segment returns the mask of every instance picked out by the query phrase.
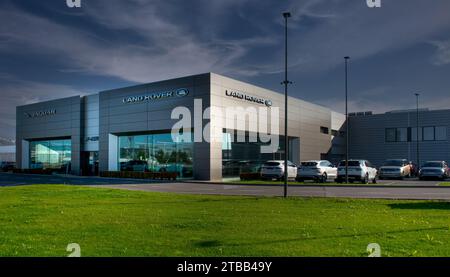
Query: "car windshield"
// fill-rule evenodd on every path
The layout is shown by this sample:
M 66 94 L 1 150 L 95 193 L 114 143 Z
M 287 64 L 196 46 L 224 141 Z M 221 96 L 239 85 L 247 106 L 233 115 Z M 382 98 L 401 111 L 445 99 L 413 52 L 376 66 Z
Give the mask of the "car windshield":
M 360 162 L 358 161 L 348 161 L 348 166 L 360 166 Z M 341 166 L 345 166 L 345 161 L 341 161 L 339 165 L 339 166 L 343 167 Z
M 279 166 L 280 164 L 280 162 L 268 162 L 264 163 L 264 166 Z
M 384 166 L 403 166 L 403 161 L 401 160 L 387 160 L 384 164 Z
M 442 163 L 438 162 L 427 162 L 423 164 L 423 167 L 440 167 L 438 168 L 442 167 Z
M 315 167 L 317 166 L 317 162 L 302 162 L 301 165 L 305 167 Z

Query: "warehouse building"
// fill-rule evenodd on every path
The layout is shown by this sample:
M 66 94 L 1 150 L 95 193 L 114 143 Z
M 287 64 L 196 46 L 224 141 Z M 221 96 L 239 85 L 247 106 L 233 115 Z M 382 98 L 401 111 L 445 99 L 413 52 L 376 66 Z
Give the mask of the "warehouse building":
M 350 134 L 349 143 L 349 150 L 351 158 L 367 159 L 377 166 L 381 166 L 386 159 L 406 159 L 420 164 L 426 161 L 450 161 L 450 148 L 449 139 L 450 117 L 450 110 L 435 110 L 421 109 L 417 112 L 414 108 L 414 110 L 404 110 L 388 112 L 383 114 L 373 114 L 369 112 L 355 113 L 350 114 L 349 121 Z M 419 162 L 417 159 L 417 151 L 419 154 Z

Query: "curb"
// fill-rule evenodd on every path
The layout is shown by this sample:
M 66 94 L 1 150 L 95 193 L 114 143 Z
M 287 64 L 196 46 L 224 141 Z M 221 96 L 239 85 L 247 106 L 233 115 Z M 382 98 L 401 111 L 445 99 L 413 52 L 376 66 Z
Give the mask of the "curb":
M 342 188 L 450 188 L 450 186 L 432 186 L 416 185 L 418 186 L 412 185 L 332 185 L 334 184 L 326 185 L 311 185 L 305 184 L 307 185 L 288 185 L 289 187 L 300 188 L 327 188 L 331 187 Z M 217 185 L 240 186 L 253 186 L 262 187 L 260 186 L 269 187 L 282 187 L 282 184 L 277 185 L 273 184 L 241 184 L 237 183 L 215 182 L 211 182 L 189 181 L 178 181 L 181 183 L 207 184 Z

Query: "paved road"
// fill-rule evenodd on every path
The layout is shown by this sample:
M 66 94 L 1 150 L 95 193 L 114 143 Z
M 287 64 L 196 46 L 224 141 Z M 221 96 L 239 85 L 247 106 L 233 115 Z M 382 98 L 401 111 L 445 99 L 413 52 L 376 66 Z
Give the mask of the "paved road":
M 440 187 L 367 187 L 307 187 L 291 186 L 289 189 L 289 196 L 318 197 L 334 197 L 357 198 L 372 198 L 397 199 L 450 200 L 450 188 Z M 283 191 L 282 186 L 234 185 L 223 185 L 203 183 L 167 183 L 165 184 L 136 184 L 96 186 L 97 187 L 132 190 L 166 192 L 189 194 L 235 195 L 256 196 L 281 196 Z
M 167 192 L 193 194 L 241 195 L 252 196 L 281 196 L 283 190 L 281 186 L 216 184 L 206 183 L 180 183 L 152 181 L 135 180 L 92 177 L 60 176 L 46 176 L 0 173 L 0 186 L 14 186 L 34 184 L 62 184 L 85 185 L 96 187 L 148 191 Z M 386 185 L 395 187 L 357 187 L 359 186 L 350 187 L 298 186 L 289 186 L 289 196 L 322 197 L 340 197 L 363 198 L 409 199 L 427 199 L 450 200 L 450 187 L 438 187 L 439 181 L 426 181 L 406 180 L 404 181 L 381 181 Z

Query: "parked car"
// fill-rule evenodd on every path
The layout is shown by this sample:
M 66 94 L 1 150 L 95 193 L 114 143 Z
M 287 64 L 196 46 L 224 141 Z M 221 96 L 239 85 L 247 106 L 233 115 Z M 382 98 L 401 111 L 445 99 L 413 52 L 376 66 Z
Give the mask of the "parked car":
M 419 180 L 423 180 L 427 178 L 438 178 L 443 180 L 448 178 L 450 175 L 448 164 L 444 161 L 426 161 L 421 167 L 419 171 Z
M 385 161 L 385 163 L 380 167 L 379 172 L 379 179 L 392 178 L 398 178 L 402 179 L 405 177 L 411 177 L 412 175 L 412 167 L 410 163 L 410 162 L 405 159 L 389 159 Z
M 370 181 L 376 183 L 377 176 L 378 172 L 376 168 L 367 160 L 348 160 L 348 178 L 350 183 L 357 181 L 359 181 L 366 185 Z M 345 182 L 346 176 L 345 169 L 346 165 L 346 161 L 341 161 L 338 167 L 338 171 L 336 181 L 337 183 L 341 183 Z
M 130 171 L 143 172 L 148 171 L 148 166 L 147 161 L 137 160 L 132 160 L 122 163 L 121 164 L 121 171 Z
M 15 162 L 10 162 L 4 161 L 2 162 L 1 162 L 0 166 L 0 170 L 6 172 L 13 170 L 15 167 Z
M 264 163 L 261 168 L 261 177 L 264 179 L 268 179 L 272 180 L 273 179 L 282 180 L 284 177 L 284 161 L 282 160 L 272 160 Z M 289 161 L 288 162 L 288 179 L 295 179 L 297 175 L 297 165 Z
M 332 164 L 326 160 L 314 160 L 310 161 L 301 162 L 300 166 L 297 170 L 297 175 L 296 180 L 300 182 L 307 180 L 312 180 L 324 183 L 330 178 L 334 180 L 337 176 L 337 167 Z

